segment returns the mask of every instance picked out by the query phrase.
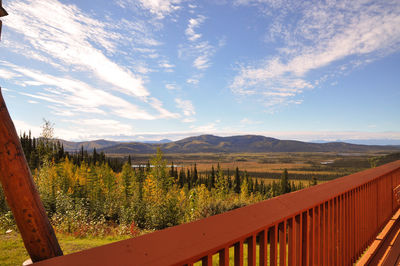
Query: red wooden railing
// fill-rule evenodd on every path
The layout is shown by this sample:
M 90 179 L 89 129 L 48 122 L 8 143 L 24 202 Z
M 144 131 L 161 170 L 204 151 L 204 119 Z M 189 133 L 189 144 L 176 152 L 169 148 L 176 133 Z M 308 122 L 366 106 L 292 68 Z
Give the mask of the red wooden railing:
M 39 262 L 37 265 L 191 265 L 199 261 L 204 265 L 212 265 L 213 254 L 219 256 L 219 265 L 229 265 L 229 248 L 234 247 L 234 265 L 243 265 L 244 261 L 243 250 L 247 249 L 247 265 L 254 265 L 298 265 L 350 265 L 356 261 L 399 207 L 392 190 L 400 184 L 400 160 L 388 164 L 344 177 L 300 191 L 287 194 L 252 205 L 194 222 L 170 228 L 136 238 L 122 241 L 80 252 Z

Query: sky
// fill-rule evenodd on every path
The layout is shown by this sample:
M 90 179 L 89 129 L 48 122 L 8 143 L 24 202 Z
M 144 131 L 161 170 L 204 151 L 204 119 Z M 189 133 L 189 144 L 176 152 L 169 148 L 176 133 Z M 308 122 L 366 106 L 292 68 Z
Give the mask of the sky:
M 358 141 L 379 140 L 378 144 L 400 144 L 400 1 L 339 0 L 335 1 L 263 0 L 100 0 L 92 1 L 64 0 L 4 0 L 3 4 L 9 15 L 3 18 L 2 38 L 0 44 L 0 86 L 18 133 L 31 130 L 34 136 L 39 136 L 44 119 L 53 123 L 56 137 L 75 141 L 101 139 L 131 141 L 168 139 L 175 140 L 194 135 L 209 134 L 223 136 L 254 134 L 285 139 L 316 141 L 354 140 Z

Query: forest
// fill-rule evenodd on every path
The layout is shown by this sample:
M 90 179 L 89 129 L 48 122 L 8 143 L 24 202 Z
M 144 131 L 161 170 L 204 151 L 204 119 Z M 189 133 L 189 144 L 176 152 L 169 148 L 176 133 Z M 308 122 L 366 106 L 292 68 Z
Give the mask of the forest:
M 267 184 L 251 177 L 246 172 L 236 168 L 232 173 L 222 170 L 219 164 L 200 175 L 195 164 L 190 167 L 175 167 L 173 163 L 167 164 L 160 149 L 148 162 L 146 166 L 132 167 L 130 156 L 124 161 L 119 158 L 109 158 L 102 152 L 98 153 L 95 148 L 91 153 L 82 148 L 79 152 L 73 153 L 65 152 L 62 144 L 49 138 L 50 132 L 39 138 L 33 138 L 29 133 L 20 135 L 21 143 L 39 193 L 48 215 L 56 231 L 73 235 L 79 237 L 113 235 L 137 235 L 150 231 L 157 230 L 207 217 L 237 208 L 292 191 L 304 188 L 303 183 L 290 182 L 287 169 L 282 172 L 281 179 Z M 7 206 L 2 189 L 0 191 L 0 225 L 1 229 L 16 228 L 11 212 Z M 308 185 L 315 185 L 317 180 L 312 180 Z

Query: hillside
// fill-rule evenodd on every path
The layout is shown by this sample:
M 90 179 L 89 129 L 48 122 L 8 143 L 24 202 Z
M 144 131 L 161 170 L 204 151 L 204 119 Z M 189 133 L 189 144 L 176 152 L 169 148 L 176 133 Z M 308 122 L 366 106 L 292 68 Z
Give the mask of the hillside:
M 362 152 L 383 150 L 392 151 L 396 151 L 400 150 L 399 146 L 362 145 L 339 142 L 323 143 L 312 143 L 290 140 L 282 140 L 254 135 L 249 135 L 225 137 L 220 137 L 212 135 L 202 135 L 200 136 L 190 137 L 177 141 L 158 144 L 133 142 L 131 143 L 118 143 L 113 146 L 111 142 L 107 147 L 96 148 L 108 154 L 143 154 L 154 153 L 159 146 L 164 153 L 235 153 L 247 152 L 250 153 L 273 152 Z
M 82 146 L 84 150 L 92 151 L 95 147 L 96 149 L 97 150 L 102 149 L 113 146 L 117 145 L 121 142 L 102 140 L 89 141 L 81 142 L 74 142 L 62 140 L 58 140 L 64 145 L 64 150 L 70 152 L 74 152 L 80 150 Z

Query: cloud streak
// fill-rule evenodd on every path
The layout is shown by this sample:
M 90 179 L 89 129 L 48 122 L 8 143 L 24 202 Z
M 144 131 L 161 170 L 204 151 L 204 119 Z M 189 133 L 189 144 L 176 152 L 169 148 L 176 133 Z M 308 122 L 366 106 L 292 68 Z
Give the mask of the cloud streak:
M 6 19 L 7 26 L 24 36 L 26 40 L 31 44 L 33 48 L 46 55 L 65 64 L 89 71 L 95 74 L 97 78 L 114 86 L 119 91 L 128 95 L 139 97 L 145 97 L 150 94 L 145 87 L 141 78 L 128 70 L 118 65 L 106 57 L 103 52 L 92 44 L 93 43 L 112 53 L 115 52 L 116 46 L 111 38 L 119 38 L 118 34 L 107 32 L 103 22 L 93 19 L 80 11 L 77 7 L 70 5 L 64 5 L 57 1 L 53 0 L 39 0 L 26 2 L 18 1 L 10 2 L 7 8 L 13 15 Z
M 384 54 L 392 53 L 399 50 L 400 34 L 400 5 L 398 1 L 388 1 L 384 3 L 373 1 L 340 1 L 296 4 L 291 2 L 287 5 L 282 1 L 261 1 L 242 0 L 236 1 L 236 5 L 256 5 L 263 9 L 267 7 L 276 11 L 280 15 L 266 14 L 273 17 L 274 21 L 269 34 L 269 41 L 281 40 L 284 44 L 283 48 L 279 49 L 279 54 L 271 58 L 267 58 L 256 64 L 241 65 L 230 86 L 233 92 L 240 95 L 258 95 L 264 97 L 265 105 L 271 107 L 289 103 L 306 90 L 313 88 L 321 82 L 318 78 L 313 80 L 307 76 L 316 71 L 327 71 L 332 76 L 342 72 L 341 60 L 354 57 L 359 59 L 353 61 L 353 68 L 370 62 Z M 285 24 L 287 18 L 293 14 L 290 3 L 296 8 L 295 12 L 301 12 L 298 19 L 292 19 L 293 23 Z M 335 71 L 324 70 L 327 66 L 338 65 Z M 277 8 L 283 9 L 279 13 Z M 320 80 L 324 79 L 321 73 Z
M 150 0 L 152 1 L 144 0 L 120 0 L 116 2 L 123 8 L 132 8 L 139 7 L 150 12 L 151 14 L 155 15 L 158 19 L 162 19 L 166 16 L 180 9 L 181 8 L 180 4 L 184 1 L 180 0 Z
M 188 21 L 188 25 L 185 31 L 185 35 L 187 36 L 188 44 L 181 46 L 179 51 L 180 57 L 187 57 L 193 60 L 192 66 L 198 70 L 205 70 L 211 66 L 211 58 L 215 53 L 217 49 L 206 40 L 202 40 L 202 34 L 195 31 L 206 21 L 206 17 L 202 15 L 198 15 L 194 18 L 190 18 Z
M 176 97 L 175 102 L 176 103 L 178 108 L 182 110 L 183 112 L 184 117 L 183 122 L 193 122 L 196 120 L 192 117 L 196 114 L 195 109 L 191 101 L 189 100 L 184 100 Z
M 199 27 L 205 20 L 205 16 L 199 15 L 198 14 L 197 18 L 193 18 L 189 19 L 188 26 L 186 30 L 185 29 L 185 33 L 190 41 L 193 41 L 191 42 L 198 40 L 202 35 L 198 33 L 195 32 L 195 29 Z
M 21 67 L 8 63 L 2 62 L 3 65 L 22 76 L 31 80 L 25 81 L 20 81 L 21 85 L 37 86 L 44 87 L 44 91 L 34 92 L 19 92 L 23 95 L 42 100 L 55 104 L 56 109 L 60 115 L 63 109 L 68 114 L 77 114 L 88 113 L 105 115 L 106 113 L 102 108 L 107 108 L 108 112 L 117 116 L 130 119 L 139 119 L 150 120 L 158 118 L 123 99 L 102 90 L 96 89 L 89 85 L 83 82 L 69 78 L 59 77 L 54 76 L 37 71 Z
M 118 46 L 140 41 L 141 46 L 154 47 L 161 44 L 147 35 L 147 26 L 140 21 L 132 22 L 123 19 L 115 23 L 96 19 L 82 11 L 74 5 L 67 5 L 55 0 L 21 1 L 16 0 L 8 3 L 6 7 L 12 15 L 8 16 L 5 20 L 7 27 L 15 33 L 11 39 L 5 42 L 6 47 L 18 54 L 46 63 L 54 67 L 57 72 L 63 74 L 47 74 L 24 67 L 14 67 L 19 76 L 12 76 L 11 71 L 1 70 L 0 75 L 4 78 L 18 78 L 23 74 L 28 80 L 19 79 L 18 83 L 24 86 L 33 85 L 52 86 L 51 92 L 30 93 L 30 96 L 60 105 L 69 106 L 75 100 L 75 107 L 79 107 L 85 112 L 91 112 L 104 115 L 110 111 L 103 107 L 116 108 L 110 112 L 124 118 L 141 119 L 172 118 L 177 116 L 161 107 L 162 103 L 151 95 L 145 84 L 145 79 L 137 73 L 144 74 L 153 72 L 139 61 L 133 61 L 131 69 L 126 66 L 122 66 L 115 61 L 121 52 Z M 148 105 L 161 113 L 152 115 L 135 105 L 130 103 L 128 98 Z M 107 89 L 95 89 L 82 81 L 82 75 L 94 81 L 98 87 Z M 175 66 L 164 60 L 158 64 L 168 72 Z M 153 48 L 136 48 L 148 54 L 156 53 Z M 61 111 L 60 106 L 52 107 L 58 110 L 58 114 L 71 114 L 76 111 Z M 129 30 L 132 34 L 122 34 L 120 30 Z M 62 94 L 67 99 L 63 105 L 60 96 Z M 76 92 L 79 88 L 83 88 L 79 96 Z M 124 99 L 114 95 L 119 94 L 125 95 Z M 57 87 L 61 90 L 60 95 L 56 93 Z M 12 40 L 22 38 L 25 44 L 20 41 Z M 77 80 L 69 76 L 80 76 Z M 71 86 L 62 85 L 61 81 Z M 138 72 L 133 73 L 132 68 Z

